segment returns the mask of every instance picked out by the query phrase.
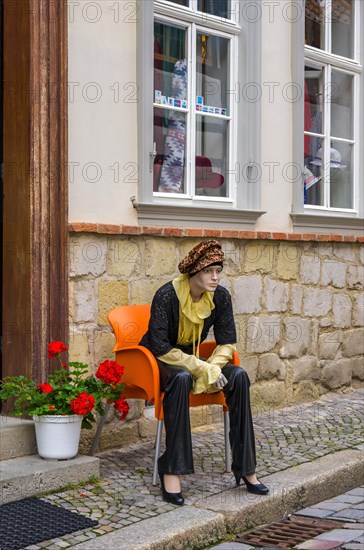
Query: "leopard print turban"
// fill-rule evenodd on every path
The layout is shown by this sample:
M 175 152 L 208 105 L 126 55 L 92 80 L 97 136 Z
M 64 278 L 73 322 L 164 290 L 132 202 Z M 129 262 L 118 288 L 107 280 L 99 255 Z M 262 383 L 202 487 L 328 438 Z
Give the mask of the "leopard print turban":
M 178 266 L 179 271 L 182 273 L 188 273 L 189 275 L 193 275 L 212 264 L 222 264 L 224 260 L 224 253 L 220 242 L 216 240 L 208 240 L 200 243 L 193 248 L 181 261 Z

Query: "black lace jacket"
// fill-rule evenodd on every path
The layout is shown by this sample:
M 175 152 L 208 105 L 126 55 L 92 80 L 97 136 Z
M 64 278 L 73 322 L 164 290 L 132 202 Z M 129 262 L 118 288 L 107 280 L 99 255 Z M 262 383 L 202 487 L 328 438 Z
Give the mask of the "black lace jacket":
M 151 351 L 154 356 L 158 357 L 167 353 L 173 348 L 178 348 L 188 354 L 192 354 L 192 346 L 181 346 L 177 345 L 179 319 L 179 303 L 178 298 L 173 286 L 172 282 L 168 282 L 157 290 L 152 302 L 151 313 L 148 330 L 143 337 L 140 343 Z M 201 337 L 201 342 L 205 340 L 211 327 L 213 327 L 214 334 L 217 345 L 232 344 L 236 343 L 236 331 L 232 308 L 231 298 L 229 292 L 223 287 L 218 285 L 214 293 L 213 299 L 215 306 L 209 317 L 205 319 Z

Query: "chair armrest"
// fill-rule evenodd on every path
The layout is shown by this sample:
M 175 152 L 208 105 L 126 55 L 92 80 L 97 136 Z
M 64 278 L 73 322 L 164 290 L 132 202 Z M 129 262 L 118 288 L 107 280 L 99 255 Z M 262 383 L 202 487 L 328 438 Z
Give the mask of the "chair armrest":
M 216 347 L 216 341 L 210 340 L 206 340 L 200 344 L 199 351 L 200 356 L 205 358 L 209 358 L 212 354 L 214 350 Z M 240 366 L 240 359 L 238 354 L 239 353 L 235 351 L 230 362 L 230 364 L 237 366 Z

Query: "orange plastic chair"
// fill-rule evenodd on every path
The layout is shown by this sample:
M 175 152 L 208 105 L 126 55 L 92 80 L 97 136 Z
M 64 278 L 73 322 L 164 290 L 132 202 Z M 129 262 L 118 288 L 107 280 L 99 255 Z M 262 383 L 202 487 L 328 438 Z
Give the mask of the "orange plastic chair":
M 157 485 L 158 468 L 157 463 L 160 453 L 164 418 L 163 407 L 163 393 L 160 388 L 159 370 L 156 359 L 148 349 L 138 344 L 148 327 L 151 305 L 147 305 L 137 305 L 121 306 L 112 310 L 108 314 L 108 320 L 113 329 L 116 340 L 114 348 L 116 362 L 124 366 L 122 381 L 125 385 L 125 391 L 123 395 L 126 399 L 142 399 L 153 403 L 158 424 L 155 445 L 155 455 L 152 484 Z M 224 393 L 221 391 L 209 394 L 190 394 L 190 407 L 214 404 L 222 405 L 224 413 L 225 450 L 226 471 L 231 472 L 229 434 L 229 416 Z M 101 417 L 89 454 L 93 455 L 98 446 L 100 436 L 111 404 L 106 404 L 105 414 Z M 216 346 L 216 341 L 205 341 L 200 346 L 200 357 L 209 357 Z M 235 352 L 231 363 L 238 366 L 240 365 L 238 354 Z

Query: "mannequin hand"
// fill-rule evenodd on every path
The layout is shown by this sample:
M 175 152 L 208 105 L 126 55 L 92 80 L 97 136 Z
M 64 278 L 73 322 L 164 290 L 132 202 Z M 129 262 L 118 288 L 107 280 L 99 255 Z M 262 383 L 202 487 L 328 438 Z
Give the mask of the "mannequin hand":
M 214 387 L 219 389 L 223 389 L 224 387 L 228 382 L 228 381 L 225 376 L 221 373 L 218 378 L 213 384 Z

